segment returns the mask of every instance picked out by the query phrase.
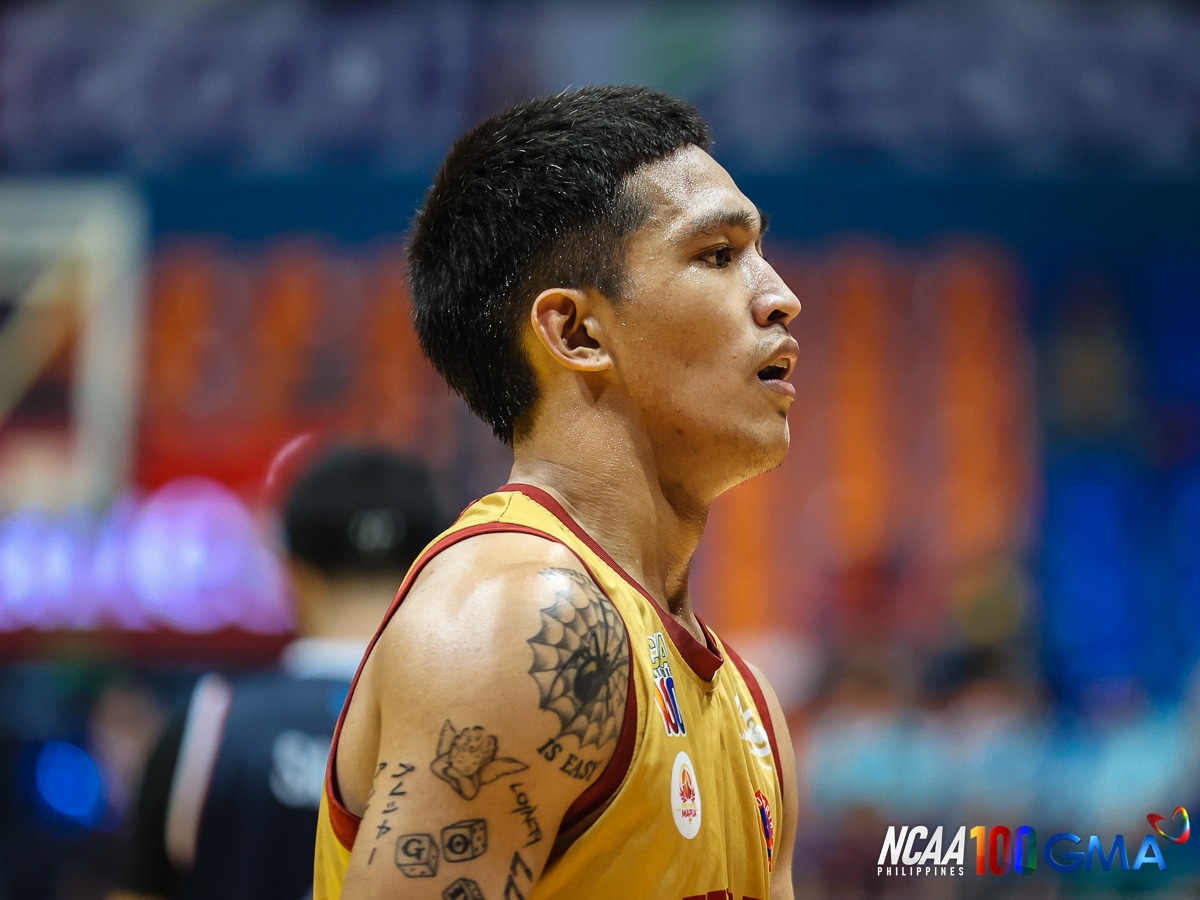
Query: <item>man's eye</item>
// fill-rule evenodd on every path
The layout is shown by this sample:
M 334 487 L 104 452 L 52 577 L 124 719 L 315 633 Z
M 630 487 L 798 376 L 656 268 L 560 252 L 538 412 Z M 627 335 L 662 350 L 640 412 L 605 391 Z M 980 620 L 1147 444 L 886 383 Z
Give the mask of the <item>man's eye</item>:
M 704 255 L 703 260 L 707 263 L 717 268 L 725 268 L 733 262 L 733 250 L 728 247 L 722 247 L 709 251 Z

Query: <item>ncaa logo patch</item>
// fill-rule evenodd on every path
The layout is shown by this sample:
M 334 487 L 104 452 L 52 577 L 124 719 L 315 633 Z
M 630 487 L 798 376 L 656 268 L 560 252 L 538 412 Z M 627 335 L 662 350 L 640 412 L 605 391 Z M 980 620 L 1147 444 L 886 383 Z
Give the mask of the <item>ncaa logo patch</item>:
M 671 780 L 671 805 L 674 822 L 681 835 L 688 840 L 695 838 L 700 829 L 702 809 L 698 782 L 692 762 L 686 752 L 680 751 L 675 758 Z
M 648 638 L 650 653 L 651 666 L 653 671 L 655 702 L 664 723 L 668 736 L 686 736 L 686 728 L 678 703 L 672 671 L 670 665 L 665 639 L 662 633 L 658 632 Z
M 773 870 L 774 828 L 772 815 L 768 799 L 761 790 L 755 790 L 755 797 L 766 848 L 769 872 Z

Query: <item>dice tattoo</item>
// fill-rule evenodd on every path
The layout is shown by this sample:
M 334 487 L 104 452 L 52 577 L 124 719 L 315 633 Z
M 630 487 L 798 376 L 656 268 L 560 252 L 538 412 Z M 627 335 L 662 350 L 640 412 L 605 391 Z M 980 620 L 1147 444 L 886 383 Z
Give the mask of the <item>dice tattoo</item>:
M 460 862 L 477 858 L 487 850 L 487 830 L 486 821 L 482 819 L 472 819 L 457 822 L 442 829 L 441 838 L 443 857 L 446 862 Z
M 396 840 L 395 863 L 401 873 L 410 878 L 431 877 L 435 875 L 438 869 L 439 853 L 438 846 L 432 835 L 415 833 L 402 835 Z

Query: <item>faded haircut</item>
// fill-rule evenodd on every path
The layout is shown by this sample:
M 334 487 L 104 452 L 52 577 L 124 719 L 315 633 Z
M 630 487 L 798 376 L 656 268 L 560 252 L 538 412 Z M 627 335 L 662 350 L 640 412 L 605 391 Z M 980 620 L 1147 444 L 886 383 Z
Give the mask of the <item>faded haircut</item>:
M 408 253 L 414 321 L 421 348 L 452 389 L 509 445 L 528 426 L 538 395 L 536 380 L 522 343 L 530 302 L 546 288 L 594 289 L 615 300 L 622 296 L 625 239 L 645 221 L 649 211 L 628 182 L 636 169 L 691 144 L 708 150 L 711 131 L 691 104 L 660 91 L 642 87 L 600 85 L 535 99 L 488 119 L 460 138 L 447 156 L 414 221 Z

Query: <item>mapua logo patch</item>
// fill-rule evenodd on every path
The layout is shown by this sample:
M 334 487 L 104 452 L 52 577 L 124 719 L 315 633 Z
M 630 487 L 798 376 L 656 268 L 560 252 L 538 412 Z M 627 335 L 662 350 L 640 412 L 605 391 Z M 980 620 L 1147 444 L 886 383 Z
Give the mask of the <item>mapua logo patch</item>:
M 693 764 L 686 752 L 680 751 L 675 758 L 671 780 L 671 803 L 674 821 L 679 832 L 689 840 L 695 838 L 700 829 L 702 812 L 699 786 Z

